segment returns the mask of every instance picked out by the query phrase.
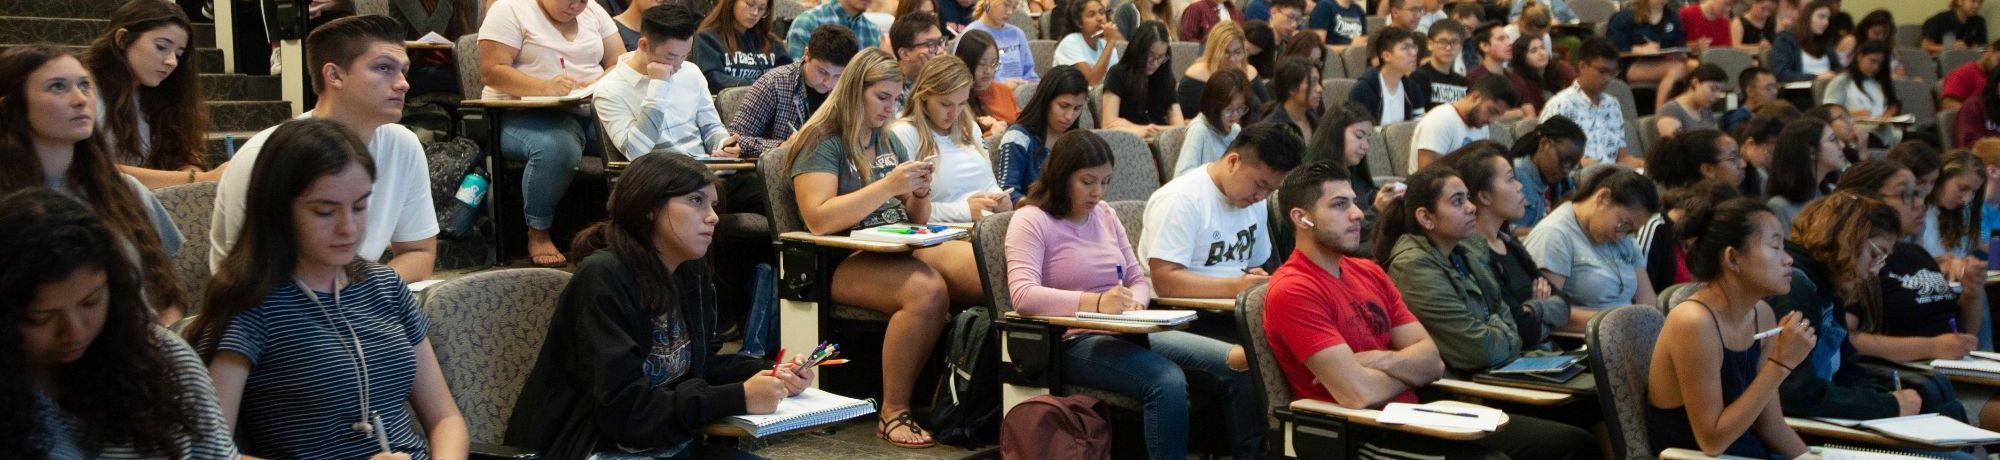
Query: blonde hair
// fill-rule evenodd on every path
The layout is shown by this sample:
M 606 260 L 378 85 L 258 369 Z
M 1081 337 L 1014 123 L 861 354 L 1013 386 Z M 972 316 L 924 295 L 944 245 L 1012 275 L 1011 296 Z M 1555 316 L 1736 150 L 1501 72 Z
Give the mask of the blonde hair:
M 1988 137 L 1979 140 L 1971 146 L 1971 150 L 1975 156 L 1988 166 L 2000 166 L 2000 138 L 1992 137 Z
M 998 2 L 1009 1 L 1007 0 L 978 0 L 973 6 L 971 17 L 974 21 L 982 20 L 985 16 L 989 5 Z M 783 1 L 781 0 L 773 0 L 776 1 Z M 912 1 L 919 1 L 917 0 L 909 0 Z
M 956 56 L 939 56 L 929 60 L 920 71 L 905 105 L 901 120 L 912 125 L 916 133 L 916 144 L 912 153 L 915 158 L 922 159 L 937 157 L 939 152 L 934 129 L 929 121 L 929 110 L 925 103 L 929 99 L 963 91 L 970 100 L 972 83 L 970 69 Z M 955 126 L 950 127 L 948 136 L 952 141 L 965 146 L 970 146 L 968 150 L 985 153 L 978 145 L 973 124 L 974 115 L 969 104 L 962 106 Z
M 885 81 L 902 81 L 902 76 L 895 60 L 877 46 L 863 49 L 854 56 L 822 106 L 780 148 L 786 151 L 785 163 L 794 166 L 799 155 L 809 155 L 816 146 L 830 138 L 838 138 L 847 152 L 849 161 L 859 173 L 864 182 L 873 182 L 873 170 L 867 166 L 873 162 L 866 154 L 874 130 L 866 127 L 863 119 L 864 91 L 870 85 Z
M 1146 7 L 1139 7 L 1136 2 L 1130 3 L 1138 13 L 1139 17 L 1135 24 L 1142 24 L 1149 21 L 1160 21 L 1167 31 L 1166 41 L 1171 41 L 1172 37 L 1176 37 L 1178 21 L 1175 17 L 1176 12 L 1170 0 L 1140 0 L 1151 3 Z M 1136 26 L 1135 30 L 1126 35 L 1136 34 Z
M 1880 299 L 1873 273 L 1856 275 L 1858 264 L 1866 263 L 1861 257 L 1870 240 L 1881 235 L 1895 235 L 1900 227 L 1897 211 L 1870 193 L 1851 190 L 1842 190 L 1807 204 L 1794 219 L 1788 233 L 1789 241 L 1800 246 L 1811 256 L 1830 270 L 1835 286 L 1830 286 L 1848 305 L 1861 305 L 1863 330 L 1873 330 L 1871 326 L 1880 324 Z M 1892 248 L 1878 248 L 1884 252 Z
M 1206 38 L 1202 55 L 1196 60 L 1206 65 L 1210 72 L 1221 70 L 1220 63 L 1227 58 L 1227 46 L 1233 41 L 1242 42 L 1247 48 L 1248 42 L 1239 24 L 1234 21 L 1227 21 L 1216 25 L 1210 29 Z M 1244 72 L 1251 72 L 1247 68 Z M 1248 67 L 1246 58 L 1245 67 Z

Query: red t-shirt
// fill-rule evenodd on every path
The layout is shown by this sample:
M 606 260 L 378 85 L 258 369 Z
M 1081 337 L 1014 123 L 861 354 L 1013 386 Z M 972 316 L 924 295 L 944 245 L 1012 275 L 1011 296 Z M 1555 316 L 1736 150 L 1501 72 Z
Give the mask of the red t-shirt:
M 1949 71 L 1942 84 L 1942 96 L 1948 98 L 1956 98 L 1962 103 L 1971 99 L 1974 94 L 1979 92 L 1986 85 L 1986 74 L 1981 70 L 1975 61 Z
M 1703 37 L 1711 38 L 1710 47 L 1722 47 L 1733 46 L 1734 42 L 1730 29 L 1730 22 L 1732 18 L 1726 14 L 1713 20 L 1707 19 L 1701 11 L 1699 3 L 1687 5 L 1679 11 L 1680 21 L 1685 30 L 1686 41 L 1692 43 Z
M 1295 397 L 1334 401 L 1332 396 L 1316 379 L 1305 363 L 1310 356 L 1324 349 L 1345 344 L 1355 352 L 1390 350 L 1391 329 L 1415 321 L 1386 273 L 1374 262 L 1354 257 L 1343 257 L 1339 265 L 1342 275 L 1336 279 L 1296 249 L 1269 281 L 1263 322 L 1273 354 Z M 1418 403 L 1415 393 L 1406 391 L 1395 398 L 1395 402 Z

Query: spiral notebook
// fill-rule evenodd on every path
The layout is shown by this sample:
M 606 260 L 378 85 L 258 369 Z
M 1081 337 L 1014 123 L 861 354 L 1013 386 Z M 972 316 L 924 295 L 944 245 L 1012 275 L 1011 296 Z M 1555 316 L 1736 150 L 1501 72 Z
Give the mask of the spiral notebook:
M 724 423 L 741 428 L 759 438 L 802 428 L 817 426 L 846 420 L 875 412 L 873 401 L 849 398 L 814 388 L 809 388 L 798 395 L 782 400 L 772 414 L 731 416 L 725 419 Z

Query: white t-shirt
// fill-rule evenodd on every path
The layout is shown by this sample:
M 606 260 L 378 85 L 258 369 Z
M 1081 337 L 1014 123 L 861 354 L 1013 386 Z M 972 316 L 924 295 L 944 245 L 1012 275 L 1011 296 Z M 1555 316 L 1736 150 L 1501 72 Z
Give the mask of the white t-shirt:
M 589 2 L 586 11 L 576 17 L 577 29 L 572 38 L 566 39 L 541 10 L 535 0 L 498 0 L 492 6 L 478 32 L 481 41 L 491 41 L 514 48 L 517 52 L 512 66 L 529 77 L 549 79 L 565 73 L 577 80 L 594 80 L 606 71 L 601 65 L 605 54 L 604 39 L 618 37 L 617 25 L 597 2 Z M 482 92 L 482 97 L 488 99 L 503 99 L 512 97 L 488 85 Z
M 1196 275 L 1217 278 L 1240 277 L 1247 268 L 1262 266 L 1270 254 L 1267 202 L 1261 201 L 1242 209 L 1231 205 L 1209 175 L 1197 170 L 1180 175 L 1157 190 L 1148 200 L 1138 252 L 1140 259 L 1157 259 L 1182 265 Z
M 1468 126 L 1454 107 L 1449 104 L 1444 104 L 1430 111 L 1419 120 L 1414 132 L 1411 144 L 1411 150 L 1408 154 L 1409 161 L 1408 170 L 1413 172 L 1418 169 L 1418 150 L 1430 150 L 1440 155 L 1445 155 L 1458 148 L 1473 141 L 1489 139 L 1489 133 L 1487 127 L 1473 128 Z
M 1384 126 L 1393 123 L 1405 121 L 1407 112 L 1406 101 L 1406 88 L 1404 88 L 1400 79 L 1383 78 L 1379 86 L 1382 109 L 1380 124 Z M 1391 89 L 1392 83 L 1395 88 Z
M 366 146 L 376 165 L 376 176 L 368 202 L 366 225 L 357 250 L 357 257 L 372 261 L 379 259 L 393 242 L 417 241 L 437 236 L 439 228 L 430 190 L 428 163 L 422 146 L 413 132 L 400 124 L 386 124 L 377 128 Z M 245 143 L 231 159 L 232 167 L 225 169 L 218 183 L 209 235 L 210 243 L 209 261 L 211 270 L 217 267 L 234 243 L 244 221 L 244 202 L 262 145 L 277 128 L 273 127 L 259 132 Z M 310 118 L 313 112 L 307 111 L 296 119 Z
M 1001 191 L 990 159 L 986 156 L 983 143 L 978 140 L 984 138 L 977 126 L 970 126 L 974 141 L 970 144 L 955 143 L 947 134 L 934 132 L 932 140 L 938 148 L 938 169 L 933 172 L 930 223 L 972 223 L 970 208 L 966 202 L 975 193 Z M 907 120 L 896 120 L 890 127 L 890 132 L 912 157 L 922 159 L 916 127 Z
M 1071 33 L 1063 38 L 1058 44 L 1053 54 L 1052 61 L 1052 66 L 1069 66 L 1080 62 L 1089 65 L 1095 65 L 1097 60 L 1105 49 L 1104 42 L 1101 38 L 1097 40 L 1099 46 L 1094 49 L 1089 46 L 1085 38 L 1079 33 Z M 1118 48 L 1110 48 L 1111 56 L 1105 65 L 1106 69 L 1118 62 L 1121 57 Z

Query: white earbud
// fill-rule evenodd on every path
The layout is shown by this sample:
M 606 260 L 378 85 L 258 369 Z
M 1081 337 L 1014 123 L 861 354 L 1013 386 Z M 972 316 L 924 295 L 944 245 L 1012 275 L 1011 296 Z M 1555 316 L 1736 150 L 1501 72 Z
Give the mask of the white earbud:
M 1309 228 L 1316 228 L 1316 224 L 1309 219 L 1311 218 L 1305 217 L 1301 217 L 1301 221 Z

